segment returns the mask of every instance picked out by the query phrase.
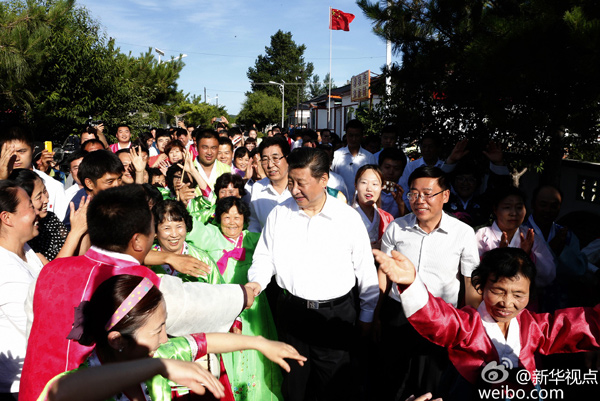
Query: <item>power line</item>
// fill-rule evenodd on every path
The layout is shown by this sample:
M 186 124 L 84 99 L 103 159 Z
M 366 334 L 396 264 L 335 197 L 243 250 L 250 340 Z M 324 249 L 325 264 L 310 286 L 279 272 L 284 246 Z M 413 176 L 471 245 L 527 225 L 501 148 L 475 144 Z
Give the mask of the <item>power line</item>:
M 185 54 L 193 54 L 213 56 L 221 57 L 244 58 L 254 59 L 258 56 L 247 56 L 231 54 L 226 54 L 210 53 L 191 51 L 182 51 L 171 49 L 163 49 L 170 52 Z M 334 57 L 333 60 L 344 60 L 367 59 L 375 59 L 384 58 L 387 56 L 365 56 L 361 57 Z M 114 42 L 117 44 L 140 47 L 148 48 L 152 48 L 152 46 L 143 45 L 127 43 L 123 42 Z M 328 60 L 328 57 L 312 57 L 306 60 Z

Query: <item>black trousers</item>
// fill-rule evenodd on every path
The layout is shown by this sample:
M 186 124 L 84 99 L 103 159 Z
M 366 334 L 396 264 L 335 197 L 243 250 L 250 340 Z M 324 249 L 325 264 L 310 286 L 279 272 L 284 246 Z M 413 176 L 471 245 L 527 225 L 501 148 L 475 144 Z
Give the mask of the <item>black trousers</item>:
M 443 375 L 450 364 L 446 349 L 436 345 L 423 338 L 407 321 L 400 303 L 386 297 L 383 301 L 380 314 L 382 337 L 379 350 L 380 366 L 379 383 L 376 387 L 377 399 L 386 401 L 391 400 L 404 400 L 413 394 L 419 396 L 427 392 L 432 392 L 434 398 L 439 397 L 440 392 L 444 393 L 442 382 L 446 381 Z
M 357 313 L 352 294 L 337 306 L 328 306 L 317 309 L 309 309 L 304 305 L 294 302 L 288 294 L 282 292 L 279 296 L 277 304 L 277 320 L 279 339 L 295 347 L 299 353 L 307 357 L 308 361 L 302 367 L 296 361 L 290 361 L 291 372 L 284 375 L 282 392 L 286 401 L 322 400 L 351 400 L 355 398 L 356 388 L 352 385 L 354 381 L 351 366 L 350 351 L 356 341 L 355 323 L 357 318 Z

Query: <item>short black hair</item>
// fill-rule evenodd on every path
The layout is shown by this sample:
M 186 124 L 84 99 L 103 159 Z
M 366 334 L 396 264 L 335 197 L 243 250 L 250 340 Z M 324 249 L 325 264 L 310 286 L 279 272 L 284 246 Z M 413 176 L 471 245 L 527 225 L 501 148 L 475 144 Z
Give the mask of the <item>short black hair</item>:
M 19 203 L 17 195 L 19 188 L 18 184 L 10 180 L 0 180 L 0 213 L 5 211 L 11 213 L 15 213 Z
M 261 157 L 264 150 L 272 146 L 279 146 L 281 150 L 284 157 L 287 157 L 290 153 L 290 147 L 288 142 L 282 134 L 277 136 L 269 137 L 264 138 L 261 142 L 259 146 L 259 150 Z
M 219 146 L 225 145 L 229 146 L 231 151 L 233 152 L 234 148 L 233 143 L 229 137 L 220 137 L 218 138 L 219 144 Z
M 490 280 L 494 283 L 503 278 L 512 278 L 519 274 L 530 280 L 530 288 L 534 288 L 534 284 L 536 273 L 536 268 L 530 257 L 520 248 L 504 247 L 506 248 L 496 248 L 489 251 L 484 254 L 478 267 L 472 272 L 471 281 L 472 285 L 478 292 L 482 293 L 487 282 Z
M 409 184 L 409 188 L 412 187 L 412 183 L 417 179 L 422 178 L 433 178 L 437 179 L 438 184 L 443 191 L 449 189 L 447 177 L 445 173 L 441 168 L 433 166 L 425 166 L 420 167 L 416 169 L 410 174 L 408 182 Z
M 442 141 L 440 135 L 436 133 L 432 132 L 427 132 L 422 136 L 420 141 L 419 142 L 420 146 L 426 139 L 430 139 L 435 142 L 436 146 L 440 147 L 442 145 Z
M 140 184 L 144 190 L 146 194 L 146 199 L 151 210 L 152 210 L 157 203 L 163 200 L 163 198 L 161 192 L 155 187 L 147 183 Z
M 66 160 L 66 164 L 70 166 L 71 163 L 76 160 L 84 157 L 88 153 L 82 150 L 76 150 L 71 153 L 68 156 Z
M 288 171 L 292 171 L 294 169 L 305 168 L 309 167 L 312 177 L 319 179 L 325 174 L 329 175 L 329 157 L 324 150 L 315 148 L 301 147 L 303 148 L 297 148 L 292 151 L 288 157 Z
M 152 229 L 152 215 L 146 198 L 146 194 L 141 185 L 131 184 L 104 190 L 95 195 L 89 205 L 87 213 L 87 221 L 91 244 L 110 251 L 123 252 L 127 249 L 129 242 L 136 233 L 149 235 Z
M 218 142 L 219 138 L 219 134 L 214 130 L 209 128 L 205 128 L 203 129 L 199 129 L 194 131 L 193 133 L 197 146 L 198 146 L 201 140 L 201 139 L 208 138 L 216 139 Z
M 348 129 L 358 129 L 362 134 L 364 131 L 364 126 L 362 122 L 356 119 L 354 119 L 347 122 L 345 129 L 345 130 L 347 133 Z
M 238 212 L 244 216 L 244 224 L 248 223 L 250 218 L 250 209 L 242 199 L 234 196 L 231 196 L 219 199 L 216 204 L 215 215 L 215 222 L 219 224 L 221 223 L 221 215 L 227 212 L 234 206 L 237 208 Z
M 159 137 L 166 137 L 171 138 L 172 136 L 170 132 L 164 129 L 161 128 L 156 130 L 155 140 L 158 141 Z
M 406 167 L 407 161 L 406 156 L 401 149 L 393 148 L 386 148 L 381 151 L 379 155 L 378 163 L 380 167 L 386 159 L 390 159 L 396 161 L 401 161 L 404 167 Z
M 555 185 L 548 183 L 546 184 L 542 184 L 535 188 L 532 194 L 531 203 L 532 207 L 534 205 L 541 190 L 546 188 L 550 188 L 553 189 L 558 192 L 561 198 L 561 200 L 564 199 L 563 193 L 560 188 Z
M 187 232 L 192 231 L 193 225 L 193 219 L 183 203 L 179 201 L 171 199 L 166 199 L 157 203 L 153 209 L 155 227 L 158 229 L 158 225 L 168 219 L 171 221 L 182 221 L 185 223 Z
M 217 178 L 215 185 L 215 193 L 218 194 L 221 189 L 226 188 L 229 184 L 233 184 L 233 187 L 238 189 L 240 196 L 242 197 L 246 195 L 246 191 L 244 187 L 245 185 L 244 181 L 242 177 L 236 174 L 228 173 L 224 173 Z
M 247 155 L 250 157 L 250 153 L 247 148 L 241 146 L 237 148 L 234 153 L 234 159 L 239 158 L 241 158 Z
M 23 126 L 18 125 L 16 126 L 12 126 L 2 130 L 0 134 L 0 152 L 3 145 L 8 142 L 15 141 L 21 141 L 28 145 L 33 151 L 34 147 L 34 137 L 32 133 L 28 129 Z
M 82 143 L 80 149 L 87 152 L 85 149 L 89 144 L 100 144 L 104 150 L 105 148 L 105 146 L 103 142 L 96 138 L 91 138 L 93 139 L 89 139 Z
M 91 190 L 85 186 L 85 179 L 90 179 L 94 184 L 103 176 L 107 173 L 118 174 L 124 172 L 124 166 L 118 157 L 113 152 L 105 150 L 99 150 L 87 153 L 84 157 L 79 167 L 78 174 L 78 178 L 86 190 Z
M 511 185 L 504 185 L 496 188 L 494 196 L 492 205 L 495 210 L 501 201 L 510 196 L 516 196 L 522 198 L 524 205 L 526 201 L 526 196 L 523 191 L 516 187 Z
M 20 187 L 31 197 L 37 180 L 41 180 L 43 181 L 41 177 L 32 170 L 19 168 L 20 169 L 14 169 L 9 176 L 8 179 L 12 181 Z

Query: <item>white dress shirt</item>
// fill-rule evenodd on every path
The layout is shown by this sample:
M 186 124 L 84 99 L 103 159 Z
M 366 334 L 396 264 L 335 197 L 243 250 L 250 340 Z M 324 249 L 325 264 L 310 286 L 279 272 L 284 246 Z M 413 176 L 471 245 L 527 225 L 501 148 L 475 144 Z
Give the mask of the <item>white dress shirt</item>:
M 351 204 L 355 192 L 354 189 L 354 184 L 351 189 L 347 187 L 343 178 L 338 174 L 330 170 L 327 186 L 342 192 L 346 198 L 348 204 Z
M 356 156 L 352 155 L 346 146 L 335 151 L 331 168 L 332 171 L 342 176 L 347 188 L 351 192 L 350 196 L 354 193 L 354 185 L 356 173 L 361 166 L 368 164 L 377 164 L 374 155 L 361 147 L 360 147 Z M 349 198 L 349 203 L 351 203 L 352 195 Z
M 354 286 L 357 279 L 360 297 L 360 309 L 359 319 L 364 322 L 371 322 L 379 293 L 377 275 L 367 232 L 358 214 L 349 206 L 328 195 L 325 204 L 319 213 L 311 217 L 299 208 L 295 200 L 291 198 L 274 208 L 267 220 L 254 254 L 252 265 L 248 273 L 248 281 L 258 282 L 264 291 L 274 274 L 279 286 L 294 295 L 307 300 L 322 301 L 338 298 L 348 293 Z
M 414 265 L 419 275 L 427 287 L 430 293 L 445 300 L 445 301 L 457 307 L 458 295 L 460 287 L 459 272 L 466 277 L 470 277 L 472 272 L 479 263 L 479 256 L 474 232 L 471 227 L 457 219 L 443 212 L 439 226 L 428 234 L 420 228 L 415 215 L 411 214 L 395 219 L 387 228 L 382 238 L 381 250 L 391 256 L 391 251 L 395 250 L 406 256 Z M 389 296 L 400 302 L 397 286 L 393 285 Z
M 27 320 L 24 306 L 29 287 L 34 281 L 43 267 L 42 263 L 32 249 L 26 244 L 24 248 L 27 262 L 23 261 L 20 257 L 0 246 L 0 259 L 3 263 L 0 278 L 0 354 L 4 357 L 0 359 L 0 393 L 18 393 L 19 389 L 21 369 L 25 356 L 27 342 L 26 337 L 26 326 Z
M 274 207 L 288 199 L 291 198 L 291 194 L 287 188 L 287 186 L 281 194 L 276 191 L 268 177 L 266 177 L 252 184 L 250 199 L 251 216 L 249 222 L 248 231 L 261 233 L 268 216 Z

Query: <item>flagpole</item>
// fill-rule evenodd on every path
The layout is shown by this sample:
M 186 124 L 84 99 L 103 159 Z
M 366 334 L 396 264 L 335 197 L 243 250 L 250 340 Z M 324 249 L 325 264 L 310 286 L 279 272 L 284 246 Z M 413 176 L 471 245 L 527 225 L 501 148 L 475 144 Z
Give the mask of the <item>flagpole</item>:
M 331 82 L 332 60 L 332 9 L 330 6 L 329 17 L 329 24 L 330 38 L 329 71 L 329 77 L 328 102 L 328 121 L 327 128 L 331 130 Z

